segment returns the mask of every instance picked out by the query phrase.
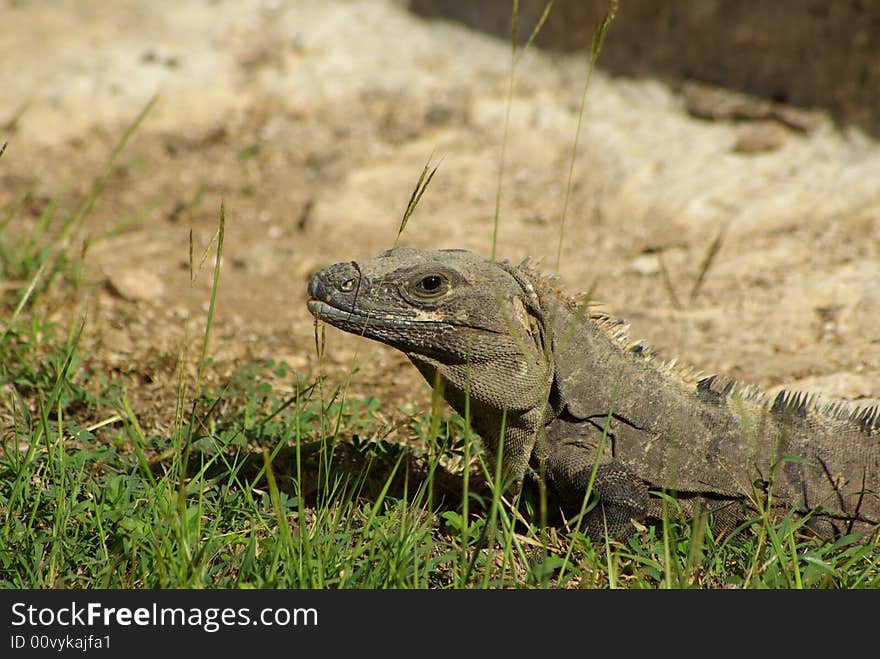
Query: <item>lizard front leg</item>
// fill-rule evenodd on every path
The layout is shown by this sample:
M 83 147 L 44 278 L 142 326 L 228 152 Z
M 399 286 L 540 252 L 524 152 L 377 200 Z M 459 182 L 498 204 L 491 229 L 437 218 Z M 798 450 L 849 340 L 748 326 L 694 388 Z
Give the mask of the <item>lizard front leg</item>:
M 590 496 L 598 499 L 595 506 L 584 517 L 581 526 L 587 535 L 595 540 L 608 536 L 617 539 L 625 539 L 635 530 L 631 520 L 641 521 L 647 516 L 649 501 L 648 489 L 643 481 L 617 460 L 598 465 Z M 545 473 L 548 483 L 559 499 L 564 512 L 570 516 L 579 514 L 582 509 L 596 458 L 594 450 L 577 439 L 557 442 L 544 460 Z

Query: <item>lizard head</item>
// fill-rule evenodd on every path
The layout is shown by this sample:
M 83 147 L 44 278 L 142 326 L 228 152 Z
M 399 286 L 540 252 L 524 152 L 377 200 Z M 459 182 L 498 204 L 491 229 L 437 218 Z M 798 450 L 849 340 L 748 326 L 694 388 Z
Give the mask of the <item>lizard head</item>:
M 514 270 L 505 264 L 485 259 L 465 250 L 422 251 L 410 248 L 397 248 L 383 252 L 371 259 L 333 264 L 314 275 L 308 286 L 308 308 L 314 316 L 342 330 L 386 343 L 406 352 L 424 353 L 434 357 L 446 355 L 477 360 L 484 356 L 478 349 L 496 345 L 495 352 L 500 348 L 499 337 L 509 337 L 518 332 L 522 341 L 535 329 L 535 323 L 529 316 L 535 295 L 528 282 L 517 276 Z
M 317 273 L 308 284 L 308 309 L 315 317 L 345 331 L 385 343 L 406 353 L 427 378 L 436 369 L 454 385 L 464 388 L 465 376 L 474 394 L 481 388 L 479 378 L 494 378 L 493 390 L 518 382 L 518 389 L 538 386 L 543 362 L 543 330 L 536 293 L 529 278 L 522 271 L 505 263 L 486 259 L 465 250 L 422 251 L 410 248 L 395 248 L 363 261 L 336 263 Z M 464 370 L 480 363 L 480 369 Z

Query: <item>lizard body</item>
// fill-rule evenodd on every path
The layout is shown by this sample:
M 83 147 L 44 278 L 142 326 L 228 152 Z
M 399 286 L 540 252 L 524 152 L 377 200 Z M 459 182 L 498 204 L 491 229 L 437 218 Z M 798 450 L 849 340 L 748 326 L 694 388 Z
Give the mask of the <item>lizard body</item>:
M 792 391 L 771 398 L 752 387 L 719 377 L 687 378 L 683 370 L 663 363 L 649 350 L 628 340 L 619 322 L 559 292 L 556 281 L 526 266 L 488 260 L 465 250 L 423 251 L 398 247 L 363 261 L 337 263 L 316 274 L 309 283 L 309 309 L 315 317 L 346 331 L 388 344 L 404 352 L 431 385 L 440 380 L 444 397 L 459 414 L 466 415 L 492 455 L 501 454 L 506 475 L 515 482 L 531 476 L 546 484 L 567 515 L 579 512 L 590 485 L 599 502 L 583 520 L 590 536 L 626 537 L 633 530 L 632 520 L 642 520 L 658 507 L 648 490 L 666 490 L 683 500 L 712 504 L 731 520 L 745 519 L 765 504 L 811 514 L 811 525 L 822 535 L 835 535 L 880 525 L 880 408 L 856 407 Z

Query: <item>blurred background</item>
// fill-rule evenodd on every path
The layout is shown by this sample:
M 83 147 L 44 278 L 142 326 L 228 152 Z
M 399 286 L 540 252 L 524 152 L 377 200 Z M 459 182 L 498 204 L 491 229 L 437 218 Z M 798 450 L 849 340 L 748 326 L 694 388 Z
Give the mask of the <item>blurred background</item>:
M 425 164 L 440 165 L 400 243 L 425 248 L 462 247 L 490 255 L 497 200 L 499 258 L 538 257 L 572 293 L 590 288 L 607 310 L 632 322 L 632 335 L 707 372 L 721 371 L 770 388 L 784 383 L 858 402 L 880 398 L 880 17 L 876 3 L 811 1 L 665 2 L 624 1 L 611 25 L 580 114 L 592 35 L 608 3 L 556 1 L 532 48 L 520 50 L 546 7 L 540 0 L 519 2 L 515 68 L 509 2 L 282 0 L 36 1 L 0 0 L 0 140 L 9 142 L 0 164 L 0 201 L 5 207 L 26 194 L 25 209 L 3 231 L 28 233 L 50 204 L 74 206 L 86 195 L 127 128 L 152 99 L 156 99 L 121 151 L 82 232 L 86 282 L 93 286 L 85 338 L 94 364 L 116 377 L 135 378 L 160 412 L 174 395 L 180 343 L 199 335 L 187 325 L 202 321 L 210 291 L 210 265 L 190 284 L 189 231 L 199 260 L 217 230 L 221 200 L 226 208 L 226 237 L 212 354 L 222 364 L 271 356 L 306 372 L 316 366 L 314 327 L 304 303 L 308 275 L 329 262 L 361 258 L 393 245 L 408 199 Z M 345 373 L 358 350 L 363 366 L 354 387 L 404 401 L 428 394 L 402 356 L 328 329 L 324 369 Z M 71 318 L 78 299 L 59 307 L 59 319 Z M 580 117 L 581 126 L 570 184 L 568 176 Z

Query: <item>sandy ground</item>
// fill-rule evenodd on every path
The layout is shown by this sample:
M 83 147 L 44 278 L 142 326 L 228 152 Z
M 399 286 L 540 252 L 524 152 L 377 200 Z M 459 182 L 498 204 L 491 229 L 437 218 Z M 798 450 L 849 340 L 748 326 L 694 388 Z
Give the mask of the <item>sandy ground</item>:
M 63 188 L 67 207 L 85 194 L 122 131 L 154 95 L 159 99 L 121 156 L 82 234 L 89 237 L 85 291 L 91 290 L 86 340 L 93 364 L 132 386 L 153 429 L 172 422 L 180 347 L 200 336 L 210 291 L 211 259 L 190 284 L 188 235 L 193 232 L 197 261 L 216 230 L 222 200 L 227 214 L 223 267 L 211 353 L 227 366 L 258 358 L 284 359 L 303 373 L 321 371 L 337 379 L 357 361 L 356 393 L 378 395 L 392 416 L 409 400 L 426 401 L 426 388 L 400 354 L 327 328 L 326 358 L 317 364 L 313 320 L 305 308 L 307 276 L 326 263 L 368 256 L 393 244 L 406 202 L 426 161 L 440 166 L 400 243 L 425 248 L 462 247 L 490 254 L 505 112 L 511 111 L 501 191 L 498 255 L 517 261 L 530 254 L 553 271 L 587 57 L 529 52 L 517 64 L 512 102 L 508 104 L 511 58 L 509 44 L 453 24 L 416 18 L 394 2 L 177 0 L 146 3 L 60 0 L 50 3 L 0 1 L 5 29 L 0 32 L 0 138 L 10 144 L 0 164 L 0 203 L 8 203 L 36 185 L 27 210 L 9 230 L 30 231 L 44 207 Z M 880 145 L 855 129 L 838 128 L 823 114 L 770 109 L 745 120 L 710 95 L 695 100 L 654 81 L 609 77 L 599 71 L 592 77 L 579 141 L 558 271 L 570 292 L 588 289 L 664 355 L 771 388 L 785 384 L 854 401 L 880 400 Z M 693 293 L 703 260 L 719 235 L 720 247 L 701 285 Z M 63 321 L 76 310 L 73 302 L 58 313 Z

